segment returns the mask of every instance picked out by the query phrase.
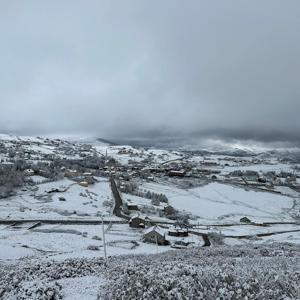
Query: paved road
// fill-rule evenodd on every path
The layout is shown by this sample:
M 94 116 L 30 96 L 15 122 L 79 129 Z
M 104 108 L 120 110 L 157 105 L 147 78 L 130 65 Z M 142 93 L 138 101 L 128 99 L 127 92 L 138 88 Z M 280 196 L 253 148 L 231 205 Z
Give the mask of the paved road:
M 207 247 L 211 246 L 211 241 L 210 243 L 209 237 L 207 233 L 202 233 L 195 231 L 189 231 L 189 233 L 191 233 L 195 235 L 201 236 L 204 242 L 204 243 L 203 247 Z
M 65 220 L 53 219 L 49 220 L 41 219 L 10 219 L 0 220 L 0 224 L 5 225 L 17 224 L 28 223 L 34 223 L 39 222 L 43 224 L 53 224 L 74 225 L 97 225 L 102 224 L 102 220 L 99 218 L 100 219 L 86 220 Z M 123 220 L 103 220 L 104 224 L 108 224 L 112 223 L 113 224 L 121 224 L 128 223 Z
M 130 217 L 122 213 L 122 208 L 123 202 L 120 194 L 117 188 L 117 186 L 115 180 L 112 178 L 110 178 L 110 183 L 113 196 L 115 204 L 114 205 L 113 214 L 118 217 L 122 218 L 128 221 L 130 218 Z

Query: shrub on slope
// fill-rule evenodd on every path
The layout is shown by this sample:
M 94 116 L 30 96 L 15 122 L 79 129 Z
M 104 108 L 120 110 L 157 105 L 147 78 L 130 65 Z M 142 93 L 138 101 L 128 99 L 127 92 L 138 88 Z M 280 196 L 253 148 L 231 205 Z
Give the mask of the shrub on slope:
M 127 258 L 118 264 L 114 262 L 115 267 L 107 269 L 107 275 L 112 281 L 99 295 L 99 299 L 199 299 L 297 299 L 299 295 L 300 273 L 295 269 L 297 258 L 299 254 L 299 247 L 296 252 L 287 246 L 272 246 L 255 248 L 241 247 L 236 248 L 224 247 L 176 251 L 158 255 Z

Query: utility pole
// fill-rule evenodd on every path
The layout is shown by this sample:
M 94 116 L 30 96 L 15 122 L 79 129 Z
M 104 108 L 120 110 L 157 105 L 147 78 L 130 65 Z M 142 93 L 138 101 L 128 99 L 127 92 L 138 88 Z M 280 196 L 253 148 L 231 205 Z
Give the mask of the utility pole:
M 102 228 L 103 240 L 104 254 L 105 260 L 105 264 L 107 261 L 107 256 L 106 245 L 105 236 L 104 223 L 104 219 L 102 215 Z
M 158 254 L 158 243 L 157 234 L 155 234 L 156 244 L 156 250 Z

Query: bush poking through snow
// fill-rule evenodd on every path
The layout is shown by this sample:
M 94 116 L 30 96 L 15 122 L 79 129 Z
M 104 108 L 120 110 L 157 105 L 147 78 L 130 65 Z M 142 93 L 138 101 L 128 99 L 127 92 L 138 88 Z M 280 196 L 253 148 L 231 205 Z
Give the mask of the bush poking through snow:
M 147 300 L 164 299 L 249 299 L 299 299 L 300 273 L 296 263 L 300 257 L 300 246 L 284 244 L 264 245 L 256 246 L 249 244 L 245 246 L 230 247 L 226 246 L 211 248 L 196 248 L 153 255 L 125 256 L 110 257 L 106 266 L 102 258 L 84 259 L 69 259 L 62 262 L 45 261 L 41 262 L 29 260 L 20 261 L 15 265 L 5 264 L 0 266 L 0 292 L 3 299 L 15 299 L 50 300 L 62 299 L 65 295 L 59 280 L 70 278 L 78 278 L 88 276 L 99 277 L 99 292 L 98 299 L 143 299 Z M 107 281 L 103 288 L 103 276 Z
M 284 299 L 297 299 L 299 295 L 300 273 L 295 268 L 296 259 L 294 255 L 299 257 L 299 248 L 294 252 L 287 246 L 281 247 L 258 248 L 254 249 L 250 247 L 227 247 L 205 248 L 190 250 L 169 252 L 164 254 L 129 258 L 122 263 L 116 264 L 107 270 L 107 275 L 111 280 L 104 290 L 100 292 L 98 299 L 142 299 L 146 300 L 165 299 Z

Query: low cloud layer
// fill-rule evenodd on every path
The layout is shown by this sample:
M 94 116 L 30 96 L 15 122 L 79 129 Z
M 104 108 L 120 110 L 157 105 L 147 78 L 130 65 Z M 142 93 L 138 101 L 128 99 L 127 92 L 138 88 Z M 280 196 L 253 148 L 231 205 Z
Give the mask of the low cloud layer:
M 298 0 L 281 1 L 277 0 L 231 1 L 145 1 L 141 0 L 119 1 L 94 1 L 11 1 L 0 3 L 0 66 L 0 131 L 22 134 L 36 134 L 80 133 L 104 137 L 199 136 L 214 136 L 226 138 L 253 139 L 266 141 L 287 140 L 299 142 L 300 122 L 300 4 Z

